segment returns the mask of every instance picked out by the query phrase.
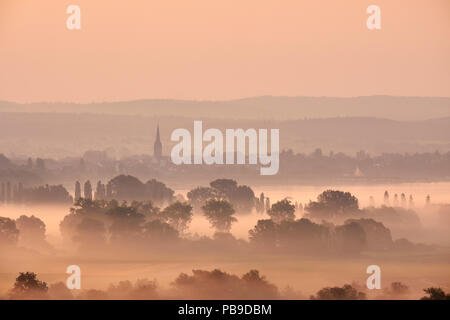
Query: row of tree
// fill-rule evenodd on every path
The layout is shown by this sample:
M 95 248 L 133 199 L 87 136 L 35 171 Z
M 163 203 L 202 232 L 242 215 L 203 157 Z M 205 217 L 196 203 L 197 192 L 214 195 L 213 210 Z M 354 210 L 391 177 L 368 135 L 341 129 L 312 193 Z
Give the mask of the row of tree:
M 254 228 L 249 231 L 250 242 L 263 249 L 290 250 L 327 253 L 331 252 L 357 254 L 363 250 L 390 250 L 400 243 L 393 242 L 390 231 L 380 222 L 373 220 L 378 217 L 388 220 L 399 215 L 394 208 L 359 210 L 358 199 L 349 193 L 327 189 L 305 208 L 306 214 L 302 219 L 296 219 L 296 207 L 287 198 L 272 204 L 267 213 L 270 219 L 259 220 Z M 83 248 L 91 249 L 95 247 L 110 244 L 114 246 L 128 243 L 157 244 L 173 243 L 185 237 L 193 216 L 194 207 L 188 202 L 175 201 L 161 209 L 150 201 L 136 201 L 120 203 L 116 200 L 95 200 L 79 198 L 60 224 L 60 230 L 65 239 L 76 242 Z M 207 200 L 200 209 L 205 217 L 218 234 L 229 234 L 232 226 L 237 221 L 235 207 L 229 200 L 212 198 Z M 35 233 L 45 237 L 42 226 L 43 222 L 36 218 L 21 217 L 18 221 L 2 218 L 0 243 L 14 243 L 18 236 L 15 224 L 27 221 L 28 231 L 35 228 Z M 389 211 L 385 219 L 383 215 L 385 210 Z M 409 220 L 415 216 L 409 216 Z
M 144 183 L 135 177 L 128 175 L 119 175 L 105 184 L 98 180 L 95 191 L 89 180 L 84 183 L 83 188 L 78 180 L 75 184 L 74 200 L 62 185 L 49 186 L 49 185 L 25 188 L 22 183 L 12 184 L 8 182 L 0 184 L 0 203 L 21 204 L 51 203 L 55 204 L 76 202 L 79 198 L 101 200 L 136 201 L 149 201 L 158 206 L 168 205 L 177 200 L 184 201 L 184 197 L 180 195 L 174 197 L 175 191 L 158 180 L 152 179 Z M 262 193 L 257 198 L 250 186 L 240 185 L 233 179 L 216 179 L 207 187 L 198 187 L 191 190 L 187 193 L 187 200 L 193 207 L 195 211 L 201 211 L 202 206 L 209 200 L 226 200 L 232 204 L 237 213 L 241 214 L 250 213 L 254 210 L 259 213 L 267 213 L 271 208 L 271 200 Z M 304 207 L 300 202 L 294 202 L 295 213 L 302 214 L 304 209 L 308 211 L 323 211 L 338 214 L 343 205 L 347 211 L 357 210 L 359 205 L 356 198 L 348 198 L 348 193 L 325 193 L 318 196 L 330 199 L 320 199 L 316 202 L 311 202 Z M 384 192 L 384 205 L 402 208 L 408 208 L 407 199 L 404 193 L 399 196 L 395 193 L 392 205 L 388 191 Z M 412 195 L 409 195 L 409 209 L 414 209 L 414 201 Z M 429 194 L 426 199 L 426 205 L 432 204 Z M 370 196 L 371 206 L 375 208 L 375 200 Z M 327 203 L 333 203 L 333 207 L 327 208 L 323 206 Z M 333 201 L 332 197 L 337 197 Z
M 162 299 L 166 298 L 189 299 L 292 299 L 304 298 L 290 287 L 280 292 L 276 285 L 271 283 L 257 270 L 251 270 L 241 276 L 230 274 L 219 269 L 215 269 L 211 271 L 203 270 L 192 270 L 192 275 L 181 273 L 172 283 L 171 290 L 161 296 L 156 280 L 152 281 L 145 279 L 137 280 L 134 284 L 130 281 L 122 281 L 117 284 L 111 284 L 106 291 L 92 289 L 77 291 L 75 296 L 72 291 L 67 288 L 64 283 L 60 282 L 49 285 L 45 282 L 38 279 L 37 274 L 33 272 L 20 272 L 8 294 L 8 298 L 13 299 L 73 299 L 78 298 L 90 300 L 95 299 Z M 326 287 L 321 289 L 314 295 L 310 296 L 310 300 L 366 300 L 367 296 L 364 290 L 355 285 L 346 284 L 341 287 Z M 400 282 L 392 282 L 388 288 L 384 289 L 381 298 L 386 299 L 403 299 L 409 295 L 409 287 Z M 450 300 L 450 294 L 438 287 L 431 287 L 423 290 L 426 294 L 420 300 Z
M 321 253 L 358 254 L 364 250 L 389 250 L 410 244 L 406 239 L 393 241 L 390 230 L 380 222 L 375 221 L 369 213 L 359 209 L 357 199 L 350 193 L 328 190 L 319 195 L 318 200 L 306 207 L 307 218 L 295 219 L 295 205 L 286 199 L 273 203 L 267 213 L 270 218 L 259 220 L 254 228 L 249 231 L 250 242 L 265 250 L 292 250 L 308 253 Z M 129 243 L 153 244 L 160 243 L 166 244 L 176 242 L 183 238 L 187 241 L 186 235 L 193 216 L 193 207 L 190 203 L 177 201 L 161 209 L 150 202 L 133 201 L 130 205 L 126 202 L 119 203 L 115 200 L 93 200 L 80 198 L 59 226 L 65 238 L 79 243 L 82 247 L 91 248 L 94 243 L 103 246 L 108 243 L 114 246 Z M 229 239 L 234 239 L 230 233 L 233 223 L 237 222 L 236 212 L 232 203 L 223 199 L 208 199 L 200 209 L 218 235 L 229 234 Z M 344 222 L 336 226 L 332 221 L 338 215 Z
M 0 203 L 7 204 L 68 204 L 73 202 L 73 199 L 66 189 L 61 185 L 49 185 L 24 188 L 22 183 L 13 184 L 9 182 L 2 182 L 0 186 Z
M 387 206 L 400 207 L 413 209 L 415 207 L 413 195 L 409 195 L 408 201 L 405 194 L 401 192 L 400 198 L 397 193 L 395 193 L 393 199 L 392 204 L 391 202 L 389 192 L 386 190 L 383 196 L 384 204 L 385 205 Z M 431 204 L 431 199 L 430 195 L 426 195 L 426 204 L 427 206 Z M 373 197 L 371 195 L 370 199 L 371 205 L 375 204 Z
M 99 180 L 94 191 L 90 181 L 86 181 L 83 186 L 83 190 L 80 182 L 76 180 L 75 187 L 75 201 L 81 198 L 92 200 L 100 200 L 135 201 L 150 201 L 155 205 L 160 206 L 167 205 L 177 200 L 185 200 L 182 197 L 176 198 L 173 190 L 169 188 L 163 183 L 153 179 L 143 183 L 135 177 L 128 175 L 119 175 L 109 181 L 106 185 Z M 270 207 L 270 199 L 261 194 L 259 198 L 255 197 L 253 190 L 248 186 L 242 185 L 238 185 L 235 180 L 227 179 L 218 179 L 211 182 L 209 187 L 198 187 L 192 190 L 187 193 L 188 202 L 193 206 L 194 210 L 200 210 L 208 200 L 225 200 L 231 203 L 237 212 L 250 213 L 254 209 L 261 213 Z
M 128 175 L 119 175 L 109 181 L 106 185 L 99 180 L 94 193 L 90 180 L 89 180 L 84 183 L 83 193 L 82 193 L 80 181 L 76 181 L 75 186 L 75 202 L 81 198 L 92 200 L 112 200 L 114 199 L 120 201 L 152 201 L 154 204 L 159 205 L 167 204 L 173 202 L 174 198 L 174 191 L 161 182 L 154 179 L 152 179 L 144 183 L 135 177 Z

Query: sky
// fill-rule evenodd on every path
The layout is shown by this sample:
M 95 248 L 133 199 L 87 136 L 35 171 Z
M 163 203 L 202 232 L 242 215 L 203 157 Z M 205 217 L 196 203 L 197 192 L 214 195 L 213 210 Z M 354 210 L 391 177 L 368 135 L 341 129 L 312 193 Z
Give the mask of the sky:
M 0 0 L 0 99 L 19 102 L 62 101 L 82 103 L 157 98 L 208 100 L 224 100 L 263 95 L 314 96 L 356 96 L 381 95 L 450 97 L 450 0 L 305 0 L 130 0 L 124 1 L 94 0 Z M 79 5 L 81 9 L 81 30 L 68 30 L 66 25 L 68 5 Z M 381 30 L 367 30 L 367 7 L 373 4 L 381 7 Z

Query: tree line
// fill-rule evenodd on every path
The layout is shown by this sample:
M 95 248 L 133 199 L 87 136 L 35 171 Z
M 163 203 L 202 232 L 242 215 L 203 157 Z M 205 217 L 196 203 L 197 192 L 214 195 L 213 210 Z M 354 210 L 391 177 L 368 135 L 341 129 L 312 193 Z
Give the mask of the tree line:
M 86 299 L 90 300 L 123 299 L 145 300 L 152 299 L 293 299 L 307 299 L 307 297 L 289 287 L 282 290 L 270 282 L 257 270 L 250 270 L 241 276 L 228 273 L 219 269 L 209 270 L 192 270 L 192 274 L 180 273 L 176 279 L 172 282 L 169 290 L 161 291 L 156 280 L 140 279 L 134 282 L 127 280 L 114 284 L 110 284 L 106 290 L 92 289 L 70 291 L 63 282 L 49 284 L 39 279 L 35 272 L 20 272 L 11 288 L 6 294 L 6 298 L 18 300 L 25 299 Z M 344 284 L 343 286 L 325 287 L 317 291 L 316 295 L 310 295 L 309 300 L 364 300 L 368 298 L 366 289 L 356 284 Z M 393 282 L 373 299 L 404 299 L 409 297 L 410 291 L 408 286 L 400 282 Z M 420 300 L 450 300 L 450 293 L 446 293 L 441 287 L 430 287 L 423 289 L 424 295 Z

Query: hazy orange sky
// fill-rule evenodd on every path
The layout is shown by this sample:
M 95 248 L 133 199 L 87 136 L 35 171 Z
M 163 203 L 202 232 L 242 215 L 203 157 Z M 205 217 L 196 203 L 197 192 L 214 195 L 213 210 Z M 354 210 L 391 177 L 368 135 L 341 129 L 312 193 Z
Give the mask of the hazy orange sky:
M 229 99 L 260 95 L 350 96 L 380 94 L 426 96 L 450 96 L 450 0 L 253 0 L 124 0 L 0 0 L 0 99 L 23 102 L 40 101 L 73 101 L 77 102 L 108 101 L 148 98 L 206 99 Z M 366 28 L 366 9 L 370 3 L 381 6 L 382 30 L 371 31 Z M 81 31 L 66 30 L 66 9 L 71 3 L 81 6 Z

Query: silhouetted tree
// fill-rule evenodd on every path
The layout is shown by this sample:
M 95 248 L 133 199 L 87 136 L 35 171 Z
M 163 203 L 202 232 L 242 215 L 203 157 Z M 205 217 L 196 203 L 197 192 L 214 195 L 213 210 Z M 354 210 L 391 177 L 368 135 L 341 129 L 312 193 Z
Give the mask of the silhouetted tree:
M 287 248 L 290 250 L 309 253 L 327 253 L 330 240 L 330 232 L 328 227 L 313 222 L 308 219 L 303 218 L 293 221 L 283 221 L 278 225 L 277 230 L 278 239 L 277 244 L 282 248 Z
M 147 181 L 145 185 L 146 194 L 146 198 L 150 200 L 157 205 L 161 205 L 170 204 L 174 199 L 174 190 L 169 188 L 163 183 L 154 179 L 150 179 L 152 180 Z
M 358 199 L 350 193 L 346 192 L 331 190 L 327 190 L 318 196 L 318 197 L 316 202 L 310 202 L 306 209 L 309 215 L 313 218 L 321 219 L 332 218 L 344 214 L 353 213 L 357 211 L 359 207 L 358 203 Z
M 267 281 L 265 276 L 260 275 L 259 270 L 251 270 L 241 277 L 241 278 L 244 283 L 246 288 L 249 293 L 248 295 L 252 297 L 252 299 L 266 299 L 273 298 L 271 299 L 277 298 L 278 294 L 278 290 L 276 286 L 272 284 Z
M 264 213 L 265 211 L 265 198 L 264 193 L 261 193 L 259 199 L 257 207 L 257 212 L 260 213 Z
M 336 227 L 335 230 L 334 244 L 339 253 L 346 254 L 359 254 L 363 250 L 366 245 L 366 235 L 363 228 L 359 224 L 354 222 L 350 222 L 341 226 Z
M 84 198 L 87 199 L 91 200 L 93 199 L 92 194 L 92 187 L 90 182 L 89 180 L 85 182 L 84 187 Z
M 295 218 L 295 207 L 288 199 L 284 199 L 282 200 L 277 202 L 273 204 L 271 208 L 267 212 L 267 213 L 275 223 L 279 223 L 283 221 L 293 221 Z
M 19 238 L 20 242 L 22 245 L 34 247 L 34 246 L 39 245 L 37 246 L 47 245 L 45 238 L 46 227 L 44 222 L 40 219 L 34 216 L 28 217 L 22 214 L 16 221 L 16 226 L 20 233 Z
M 101 183 L 101 181 L 98 181 L 96 188 L 95 195 L 94 193 L 94 198 L 97 200 L 105 200 L 106 198 L 106 190 L 104 184 Z
M 426 206 L 430 206 L 431 202 L 431 198 L 430 195 L 427 195 L 426 200 Z
M 111 236 L 111 240 L 119 245 L 123 241 L 131 240 L 135 241 L 140 239 L 142 234 L 142 226 L 145 221 L 144 215 L 137 213 L 137 209 L 133 207 L 129 206 L 128 207 L 125 201 L 122 205 L 115 207 L 111 208 L 107 211 L 106 215 L 112 219 L 112 223 L 109 229 Z
M 37 275 L 32 272 L 20 272 L 19 276 L 17 277 L 13 288 L 10 293 L 10 299 L 44 299 L 48 297 L 47 294 L 48 288 L 46 283 L 41 281 L 37 279 Z
M 235 275 L 229 274 L 218 269 L 210 271 L 200 270 L 192 270 L 192 276 L 182 272 L 172 284 L 179 297 L 186 299 L 210 299 L 212 296 L 215 299 L 274 299 L 278 298 L 278 289 L 267 281 L 265 277 L 261 276 L 257 270 L 251 270 L 240 278 Z
M 429 287 L 431 288 L 424 289 L 424 292 L 429 296 L 425 296 L 420 299 L 422 300 L 450 300 L 450 294 L 446 294 L 441 288 Z
M 372 219 L 350 219 L 345 221 L 345 224 L 354 223 L 358 224 L 364 230 L 367 248 L 373 250 L 387 250 L 392 248 L 393 242 L 390 230 L 383 225 L 383 223 L 376 221 Z
M 75 186 L 75 196 L 74 200 L 75 202 L 81 198 L 81 185 L 79 181 L 76 181 Z
M 342 287 L 328 287 L 324 288 L 317 292 L 316 296 L 311 296 L 311 300 L 365 300 L 366 296 L 364 292 L 359 292 L 349 284 L 346 284 Z
M 282 250 L 288 249 L 290 251 L 295 251 L 307 253 L 326 253 L 329 251 L 330 235 L 330 231 L 328 226 L 321 225 L 314 223 L 307 219 L 302 218 L 294 221 L 285 220 L 280 223 L 276 223 L 272 220 L 259 220 L 257 224 L 253 229 L 249 231 L 249 237 L 252 244 L 256 244 L 265 249 L 272 248 L 276 248 Z
M 403 192 L 401 195 L 401 206 L 405 208 L 406 208 L 407 204 L 406 196 Z
M 3 246 L 13 246 L 17 244 L 19 235 L 19 230 L 17 229 L 15 221 L 9 218 L 4 217 L 0 217 L 0 247 Z
M 144 185 L 138 178 L 128 175 L 120 175 L 109 181 L 107 188 L 107 197 L 119 200 L 124 200 L 131 201 L 135 200 L 140 201 L 151 201 L 157 205 L 170 204 L 173 200 L 174 191 L 161 182 L 154 179 L 148 181 Z
M 167 217 L 164 216 L 161 212 L 159 207 L 154 206 L 152 202 L 150 201 L 141 202 L 139 201 L 133 201 L 131 205 L 132 207 L 136 208 L 136 211 L 141 214 L 144 215 L 146 220 L 148 221 L 159 220 L 165 222 L 167 221 Z
M 49 204 L 65 204 L 72 203 L 73 199 L 65 188 L 61 185 L 46 185 L 43 186 L 28 188 L 23 189 L 23 200 L 25 203 L 34 204 L 40 203 Z
M 249 238 L 252 243 L 260 244 L 263 247 L 272 247 L 276 246 L 277 241 L 278 237 L 278 227 L 272 219 L 266 219 L 264 220 L 258 220 L 257 224 L 253 229 L 249 231 Z
M 253 191 L 250 187 L 246 186 L 239 186 L 235 180 L 227 179 L 218 179 L 210 182 L 210 187 L 215 189 L 225 196 L 228 201 L 232 203 L 233 206 L 237 211 L 245 213 L 250 213 L 253 208 L 255 204 L 255 196 Z
M 409 209 L 413 209 L 414 207 L 414 200 L 412 195 L 410 195 L 409 198 Z
M 70 214 L 66 215 L 63 219 L 60 224 L 60 230 L 63 237 L 67 240 L 73 241 L 74 237 L 79 235 L 79 231 L 77 228 L 84 218 L 89 218 L 97 220 L 104 223 L 106 228 L 106 223 L 110 224 L 111 220 L 110 217 L 105 214 L 113 208 L 117 207 L 118 205 L 117 201 L 113 200 L 109 201 L 97 200 L 92 200 L 81 198 L 74 203 L 74 207 L 70 208 Z
M 196 188 L 191 190 L 187 193 L 187 197 L 189 201 L 193 206 L 195 208 L 201 208 L 209 199 L 221 200 L 225 199 L 225 195 L 218 190 L 213 188 L 207 187 L 198 187 Z
M 223 200 L 218 200 L 210 199 L 206 203 L 202 208 L 205 216 L 214 228 L 219 232 L 229 232 L 231 228 L 232 223 L 238 221 L 233 215 L 235 212 L 231 203 L 227 201 Z
M 389 194 L 387 190 L 386 190 L 384 194 L 384 204 L 387 206 L 389 206 Z
M 191 220 L 192 222 L 193 210 L 192 212 L 193 207 L 187 203 L 184 203 L 177 201 L 164 209 L 162 213 L 163 216 L 166 217 L 167 221 L 170 225 L 181 233 L 184 233 L 187 229 Z
M 210 187 L 215 189 L 221 192 L 225 195 L 230 199 L 232 197 L 238 186 L 236 181 L 231 179 L 217 179 L 211 182 L 210 183 Z

